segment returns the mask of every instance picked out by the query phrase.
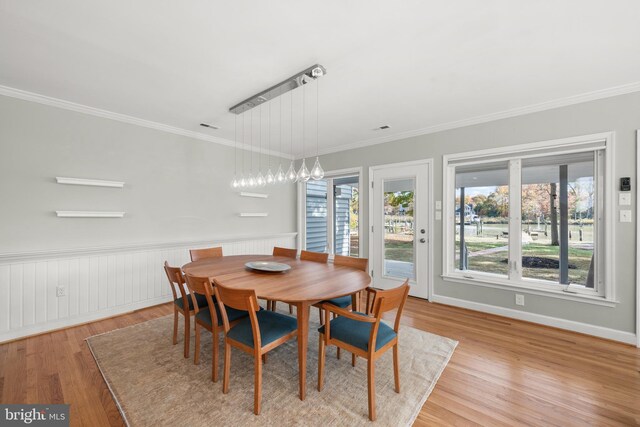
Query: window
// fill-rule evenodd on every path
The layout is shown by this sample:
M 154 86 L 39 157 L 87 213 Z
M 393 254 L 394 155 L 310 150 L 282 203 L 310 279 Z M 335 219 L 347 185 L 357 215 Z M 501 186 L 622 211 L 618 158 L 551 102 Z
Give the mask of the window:
M 605 192 L 606 184 L 610 184 L 611 164 L 606 162 L 606 152 L 611 143 L 611 134 L 606 134 L 561 141 L 553 141 L 504 149 L 445 156 L 445 202 L 444 275 L 479 283 L 530 288 L 536 290 L 579 294 L 583 296 L 613 298 L 613 286 L 607 275 L 605 257 L 612 255 L 605 250 L 608 223 L 603 220 L 608 216 L 605 200 L 612 192 Z
M 312 251 L 358 257 L 359 253 L 359 174 L 357 175 L 342 175 L 330 176 L 318 181 L 310 180 L 304 184 L 304 249 Z

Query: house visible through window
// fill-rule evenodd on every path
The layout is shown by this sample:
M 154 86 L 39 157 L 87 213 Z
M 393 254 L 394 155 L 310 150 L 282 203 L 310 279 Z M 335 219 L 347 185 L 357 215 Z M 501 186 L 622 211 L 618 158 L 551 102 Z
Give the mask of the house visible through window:
M 606 142 L 598 141 L 587 144 L 552 147 L 546 153 L 531 147 L 521 152 L 505 152 L 501 160 L 499 154 L 478 155 L 447 159 L 450 195 L 446 213 L 449 230 L 445 250 L 451 253 L 446 264 L 446 275 L 526 287 L 568 290 L 573 292 L 605 296 L 604 248 L 605 244 L 604 201 L 605 162 Z
M 359 176 L 351 176 L 329 177 L 318 181 L 310 180 L 305 185 L 305 248 L 311 251 L 358 257 L 359 253 L 359 235 L 358 231 L 359 209 Z

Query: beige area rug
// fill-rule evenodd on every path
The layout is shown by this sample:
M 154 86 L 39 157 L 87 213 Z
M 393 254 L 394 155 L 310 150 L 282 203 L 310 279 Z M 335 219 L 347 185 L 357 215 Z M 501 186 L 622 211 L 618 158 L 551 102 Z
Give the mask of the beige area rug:
M 246 425 L 303 426 L 345 426 L 368 425 L 366 360 L 359 358 L 355 369 L 351 365 L 351 355 L 343 351 L 341 360 L 337 360 L 334 346 L 327 351 L 325 387 L 321 393 L 317 390 L 318 335 L 317 312 L 312 310 L 307 375 L 307 399 L 301 402 L 298 395 L 297 339 L 292 340 L 270 352 L 263 370 L 262 415 L 253 415 L 254 374 L 252 357 L 240 351 L 232 351 L 230 390 L 226 395 L 222 393 L 223 344 L 220 339 L 220 379 L 217 383 L 211 382 L 211 334 L 202 330 L 201 363 L 193 365 L 193 350 L 190 359 L 183 358 L 183 342 L 172 345 L 172 315 L 88 338 L 87 342 L 125 420 L 130 426 L 242 426 Z M 394 393 L 392 351 L 388 351 L 376 364 L 377 425 L 400 426 L 412 424 L 446 366 L 456 346 L 456 341 L 406 326 L 400 328 L 400 362 L 401 394 Z M 180 333 L 184 328 L 181 317 Z

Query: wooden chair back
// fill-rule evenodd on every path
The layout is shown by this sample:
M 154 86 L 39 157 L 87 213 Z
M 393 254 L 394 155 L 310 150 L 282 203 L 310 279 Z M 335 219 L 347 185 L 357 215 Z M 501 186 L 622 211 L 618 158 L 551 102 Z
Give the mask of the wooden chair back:
M 197 249 L 193 249 L 189 251 L 192 262 L 197 261 L 201 259 L 212 258 L 223 257 L 223 252 L 222 247 L 212 247 L 214 248 Z
M 337 265 L 345 266 L 358 269 L 362 271 L 367 271 L 368 259 L 364 258 L 358 258 L 346 256 L 338 255 L 334 255 L 334 264 Z
M 297 249 L 285 248 L 279 247 L 275 247 L 274 246 L 272 255 L 275 256 L 279 256 L 288 257 L 294 259 L 298 258 L 297 257 Z
M 220 308 L 224 326 L 225 333 L 229 332 L 230 326 L 225 306 L 228 306 L 237 310 L 243 310 L 248 312 L 251 323 L 254 343 L 254 350 L 259 351 L 261 344 L 260 331 L 256 313 L 260 309 L 255 290 L 251 289 L 236 289 L 228 288 L 216 281 L 214 291 Z
M 395 310 L 397 310 L 394 325 L 394 330 L 398 333 L 401 318 L 404 306 L 408 297 L 409 289 L 409 280 L 407 279 L 403 284 L 393 289 L 385 290 L 376 290 L 374 295 L 372 315 L 379 320 L 383 313 Z
M 208 277 L 201 277 L 188 274 L 186 276 L 187 284 L 191 293 L 194 309 L 197 314 L 201 308 L 198 306 L 195 294 L 205 295 L 211 315 L 212 323 L 217 319 L 216 313 L 216 309 L 213 303 L 214 292 L 212 283 Z
M 188 302 L 188 295 L 185 290 L 185 286 L 186 282 L 182 273 L 182 270 L 178 267 L 171 267 L 166 260 L 164 263 L 164 269 L 170 284 L 174 300 L 179 299 L 178 291 L 180 295 L 187 304 Z M 177 288 L 178 292 L 176 292 Z
M 300 260 L 304 260 L 316 262 L 321 263 L 327 263 L 329 254 L 327 253 L 321 253 L 303 250 L 302 249 L 300 256 Z

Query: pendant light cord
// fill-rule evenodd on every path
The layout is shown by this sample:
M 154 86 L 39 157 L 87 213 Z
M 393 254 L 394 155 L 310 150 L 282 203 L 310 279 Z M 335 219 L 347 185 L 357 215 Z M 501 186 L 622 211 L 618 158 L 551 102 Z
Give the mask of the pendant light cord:
M 319 78 L 317 78 L 316 81 L 316 134 L 316 157 L 318 158 L 319 151 L 318 146 L 319 148 Z
M 305 158 L 305 115 L 306 93 L 306 86 L 303 79 L 302 96 L 302 152 L 303 162 Z

